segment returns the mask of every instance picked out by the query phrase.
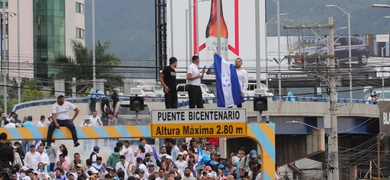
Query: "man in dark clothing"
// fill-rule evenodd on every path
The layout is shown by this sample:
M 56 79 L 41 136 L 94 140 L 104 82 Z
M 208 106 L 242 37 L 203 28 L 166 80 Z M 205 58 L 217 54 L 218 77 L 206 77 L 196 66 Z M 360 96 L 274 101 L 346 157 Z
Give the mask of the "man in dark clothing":
M 101 118 L 100 118 L 103 124 L 103 126 L 108 126 L 109 115 L 110 113 L 110 109 L 107 107 L 105 111 L 104 113 L 103 111 Z M 104 139 L 104 146 L 108 146 L 108 143 L 109 139 Z
M 5 133 L 0 133 L 0 152 L 1 156 L 0 157 L 0 170 L 3 171 L 6 169 L 4 168 L 8 168 L 10 167 L 10 163 L 13 163 L 14 161 L 14 155 L 13 150 L 10 145 L 8 141 L 7 143 L 7 134 Z
M 162 84 L 164 88 L 165 98 L 165 103 L 166 109 L 174 109 L 178 108 L 177 103 L 177 99 L 176 80 L 176 73 L 174 68 L 178 67 L 177 66 L 177 60 L 175 57 L 171 57 L 169 60 L 170 64 L 169 66 L 165 67 L 161 74 L 160 75 L 159 79 Z

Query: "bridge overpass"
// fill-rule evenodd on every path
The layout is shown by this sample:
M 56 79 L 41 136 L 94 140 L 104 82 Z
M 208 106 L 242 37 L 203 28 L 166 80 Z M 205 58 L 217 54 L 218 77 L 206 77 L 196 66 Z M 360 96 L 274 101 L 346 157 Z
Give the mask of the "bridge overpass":
M 279 166 L 304 158 L 311 158 L 318 161 L 323 162 L 325 157 L 326 129 L 324 129 L 324 121 L 329 113 L 329 99 L 324 98 L 296 97 L 296 102 L 285 101 L 287 97 L 274 97 L 269 99 L 268 107 L 268 111 L 263 112 L 262 116 L 269 116 L 270 121 L 275 124 L 276 144 L 276 164 Z M 339 147 L 343 149 L 348 149 L 353 148 L 360 143 L 365 142 L 379 133 L 379 110 L 378 105 L 367 104 L 362 100 L 354 100 L 352 104 L 346 99 L 339 99 L 337 115 L 338 114 Z M 49 116 L 51 104 L 56 100 L 49 100 L 25 103 L 15 107 L 14 109 L 20 117 L 31 115 L 37 119 L 41 114 Z M 75 122 L 76 126 L 81 123 L 84 117 L 88 115 L 88 106 L 86 98 L 69 99 L 68 100 L 74 102 L 79 109 L 80 107 L 80 113 Z M 252 102 L 245 102 L 242 107 L 247 109 L 248 123 L 256 123 L 257 117 L 257 112 L 253 111 L 253 106 Z M 150 110 L 157 110 L 165 106 L 161 99 L 146 99 Z M 339 163 L 348 164 L 354 163 L 358 165 L 366 162 L 358 162 L 354 159 L 343 158 Z M 205 108 L 217 108 L 216 104 L 211 100 L 206 100 Z M 350 175 L 353 170 L 346 168 L 342 174 Z M 186 102 L 182 102 L 180 108 L 188 108 Z M 228 152 L 232 151 L 236 151 L 235 147 L 228 146 Z M 294 120 L 299 123 L 292 124 L 286 123 Z M 389 148 L 390 144 L 386 143 L 382 148 Z M 231 142 L 237 143 L 233 138 Z M 342 153 L 341 157 L 347 156 Z M 264 120 L 260 123 L 266 123 Z M 98 103 L 97 107 L 100 107 Z

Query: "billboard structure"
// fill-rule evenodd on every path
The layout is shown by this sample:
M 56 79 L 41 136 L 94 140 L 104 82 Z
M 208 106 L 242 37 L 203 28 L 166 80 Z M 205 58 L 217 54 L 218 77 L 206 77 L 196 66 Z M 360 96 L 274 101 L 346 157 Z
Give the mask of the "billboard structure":
M 261 48 L 257 50 L 261 51 L 261 69 L 256 69 L 256 43 L 255 0 L 220 0 L 221 11 L 218 15 L 217 10 L 217 0 L 197 0 L 172 0 L 168 2 L 167 11 L 168 19 L 167 17 L 168 27 L 167 38 L 168 56 L 174 56 L 178 58 L 177 79 L 185 79 L 186 70 L 191 62 L 191 56 L 197 54 L 200 58 L 199 68 L 206 67 L 206 72 L 205 79 L 214 79 L 213 72 L 213 55 L 220 47 L 221 51 L 221 56 L 230 62 L 234 63 L 234 60 L 238 57 L 242 58 L 243 62 L 243 68 L 249 72 L 249 79 L 255 80 L 256 72 L 262 71 L 261 79 L 265 81 L 266 63 L 266 59 L 265 46 L 266 42 L 265 29 L 266 24 L 265 1 L 260 1 L 260 27 Z M 278 64 L 272 59 L 277 57 L 277 48 L 276 37 L 269 37 L 268 42 L 268 71 L 278 71 Z M 281 58 L 287 53 L 287 37 L 281 37 L 280 43 L 281 47 Z M 217 17 L 220 16 L 220 30 L 221 46 L 217 47 Z M 282 71 L 288 70 L 287 60 L 282 63 Z M 199 43 L 196 42 L 199 38 Z

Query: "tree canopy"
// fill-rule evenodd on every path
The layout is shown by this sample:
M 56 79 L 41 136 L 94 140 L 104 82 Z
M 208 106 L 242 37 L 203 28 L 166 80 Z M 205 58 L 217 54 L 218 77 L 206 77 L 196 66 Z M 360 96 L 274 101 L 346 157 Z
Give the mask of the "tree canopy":
M 86 47 L 80 42 L 72 39 L 72 45 L 74 57 L 70 57 L 62 54 L 57 55 L 55 58 L 48 61 L 48 64 L 56 70 L 54 77 L 56 79 L 66 79 L 64 80 L 69 81 L 74 77 L 79 80 L 93 80 L 93 52 Z M 95 46 L 96 58 L 96 79 L 105 79 L 112 86 L 117 86 L 122 84 L 121 77 L 113 72 L 113 68 L 118 67 L 121 62 L 119 58 L 114 54 L 109 52 L 110 42 L 106 42 L 102 43 L 98 41 Z

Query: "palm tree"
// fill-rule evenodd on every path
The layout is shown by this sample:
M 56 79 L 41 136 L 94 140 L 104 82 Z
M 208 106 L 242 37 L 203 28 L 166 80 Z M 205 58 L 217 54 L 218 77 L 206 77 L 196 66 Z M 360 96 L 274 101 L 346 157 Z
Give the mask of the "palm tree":
M 72 80 L 72 77 L 76 77 L 76 79 L 93 80 L 93 58 L 92 51 L 85 47 L 82 43 L 78 41 L 72 40 L 72 45 L 74 57 L 69 57 L 65 55 L 61 54 L 56 56 L 55 58 L 48 61 L 48 64 L 52 67 L 56 69 L 56 73 L 54 75 L 54 79 L 65 79 L 66 82 Z M 98 41 L 95 46 L 96 54 L 96 79 L 106 79 L 109 83 L 111 87 L 118 86 L 122 84 L 121 77 L 117 74 L 113 73 L 113 68 L 120 66 L 120 61 L 118 57 L 114 54 L 108 52 L 110 42 L 101 43 Z

